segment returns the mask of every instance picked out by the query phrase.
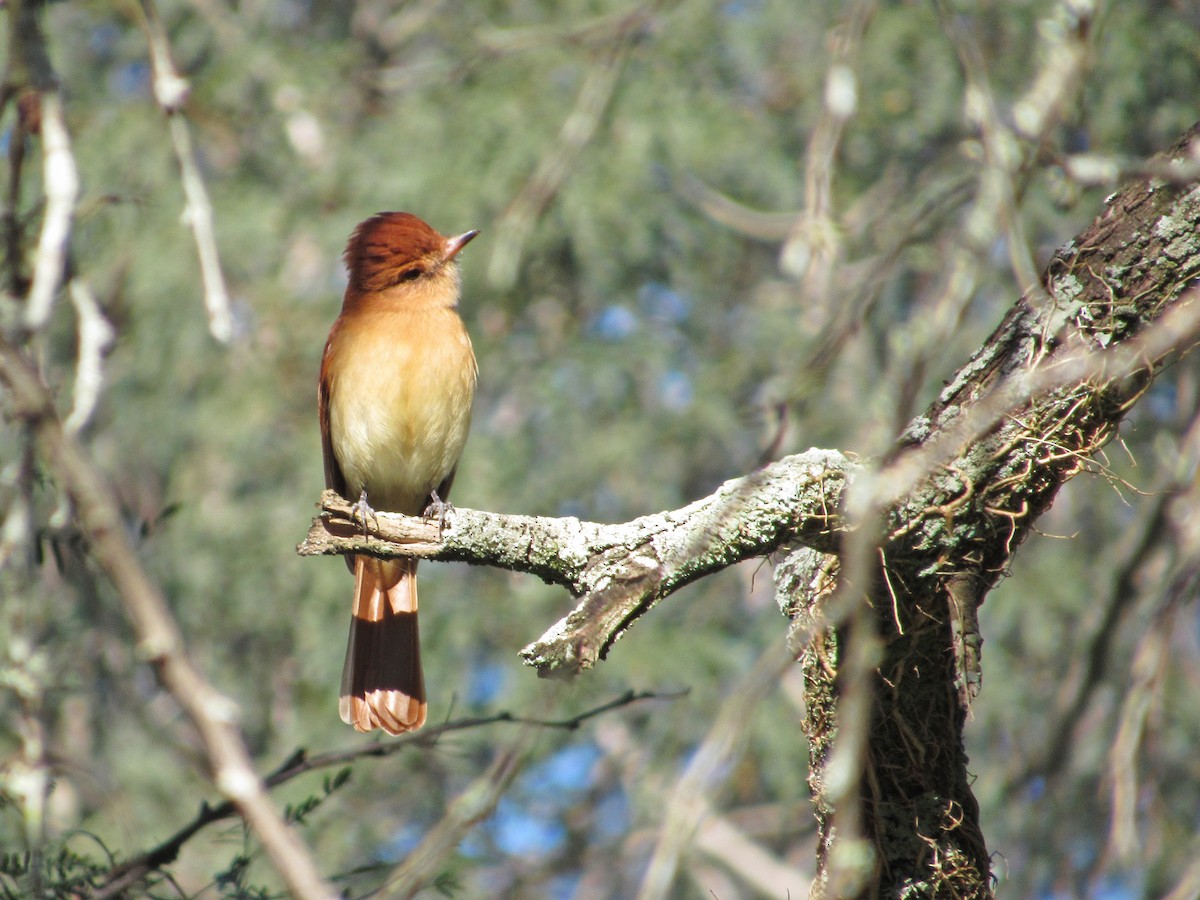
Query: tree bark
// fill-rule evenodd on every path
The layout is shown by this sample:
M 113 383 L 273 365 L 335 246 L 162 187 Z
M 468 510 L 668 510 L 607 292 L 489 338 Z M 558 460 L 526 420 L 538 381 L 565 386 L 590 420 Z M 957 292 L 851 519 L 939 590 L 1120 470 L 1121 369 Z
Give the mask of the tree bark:
M 807 688 L 806 728 L 821 840 L 814 896 L 991 897 L 990 863 L 967 767 L 962 730 L 982 677 L 977 609 L 1011 561 L 1012 554 L 1065 483 L 1084 468 L 1089 457 L 1115 435 L 1121 421 L 1173 350 L 1186 350 L 1196 338 L 1198 305 L 1192 285 L 1200 272 L 1200 187 L 1143 178 L 1113 195 L 1096 221 L 1054 256 L 1037 288 L 1020 299 L 976 356 L 951 379 L 931 408 L 908 426 L 891 461 L 870 480 L 878 487 L 859 507 L 880 513 L 871 569 L 854 586 L 828 578 L 813 591 L 809 550 L 780 566 L 781 587 L 791 594 L 800 623 L 816 633 L 801 652 Z M 831 789 L 834 752 L 858 721 L 847 721 L 848 669 L 857 644 L 873 661 L 856 789 L 843 798 Z M 866 598 L 867 615 L 827 614 L 822 606 L 851 590 Z M 1172 159 L 1190 158 L 1200 127 L 1194 128 L 1171 152 Z M 870 517 L 849 527 L 872 528 Z

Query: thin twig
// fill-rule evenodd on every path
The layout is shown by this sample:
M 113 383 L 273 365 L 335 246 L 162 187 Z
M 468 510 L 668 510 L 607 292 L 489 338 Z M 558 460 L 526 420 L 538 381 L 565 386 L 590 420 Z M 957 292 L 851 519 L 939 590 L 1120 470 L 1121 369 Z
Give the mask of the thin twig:
M 973 34 L 945 0 L 938 0 L 936 5 L 960 59 L 968 85 L 968 111 L 979 127 L 986 163 L 981 182 L 981 193 L 993 196 L 996 207 L 993 221 L 978 217 L 968 231 L 994 229 L 992 222 L 1004 225 L 1012 269 L 1019 285 L 1026 290 L 1039 290 L 1038 270 L 1032 255 L 1018 208 L 1043 148 L 1062 116 L 1068 100 L 1079 89 L 1089 61 L 1089 44 L 1094 6 L 1089 2 L 1061 2 L 1051 15 L 1064 21 L 1043 29 L 1043 60 L 1024 95 L 1011 107 L 1015 130 L 1008 127 L 993 94 L 982 53 Z
M 756 663 L 722 703 L 708 732 L 672 791 L 668 800 L 658 841 L 638 891 L 638 900 L 656 900 L 668 896 L 682 856 L 694 839 L 704 812 L 710 805 L 710 797 L 718 785 L 727 778 L 744 743 L 746 726 L 753 712 L 778 682 L 784 671 L 795 664 L 785 640 L 781 638 L 766 648 Z
M 190 90 L 187 80 L 179 74 L 173 62 L 167 37 L 153 0 L 139 0 L 140 21 L 147 38 L 154 75 L 153 87 L 156 100 L 168 118 L 168 127 L 179 168 L 186 201 L 183 220 L 192 231 L 197 250 L 210 334 L 222 344 L 233 339 L 234 323 L 217 244 L 211 204 L 197 163 L 189 127 L 183 108 Z
M 517 736 L 505 747 L 498 750 L 489 769 L 467 786 L 449 806 L 441 820 L 428 830 L 419 844 L 388 877 L 383 893 L 387 897 L 410 898 L 428 886 L 449 855 L 455 851 L 468 831 L 492 812 L 511 783 L 532 757 L 533 738 L 538 728 L 547 725 L 544 721 L 533 719 L 525 722 Z M 632 701 L 635 695 L 628 694 L 583 715 L 551 723 L 552 727 L 576 728 L 580 722 L 601 712 Z
M 794 224 L 780 250 L 780 267 L 787 274 L 803 282 L 803 293 L 806 304 L 814 304 L 825 316 L 829 313 L 827 300 L 833 272 L 841 248 L 833 208 L 833 181 L 837 154 L 846 125 L 857 110 L 857 78 L 854 67 L 867 28 L 876 11 L 876 0 L 855 0 L 834 33 L 832 58 L 826 74 L 824 102 L 808 144 L 805 166 L 805 208 Z
M 646 25 L 643 17 L 627 18 L 601 59 L 588 70 L 573 108 L 562 124 L 555 146 L 542 156 L 533 173 L 497 222 L 494 249 L 488 265 L 488 280 L 493 285 L 505 290 L 515 282 L 527 240 L 538 218 L 562 187 L 581 153 L 597 132 L 602 118 L 611 101 L 636 37 Z
M 1167 663 L 1170 658 L 1170 637 L 1174 624 L 1174 606 L 1166 606 L 1140 641 L 1134 657 L 1129 685 L 1123 701 L 1117 733 L 1110 751 L 1108 773 L 1111 780 L 1112 809 L 1107 851 L 1124 864 L 1140 860 L 1140 841 L 1137 823 L 1138 791 L 1138 754 L 1143 742 L 1152 705 L 1161 699 Z
M 1200 158 L 1164 160 L 1158 159 L 1133 159 L 1095 154 L 1075 154 L 1060 158 L 1059 162 L 1067 176 L 1082 186 L 1112 186 L 1132 178 L 1151 177 L 1166 183 L 1183 185 L 1192 184 L 1200 180 Z
M 76 277 L 69 283 L 69 291 L 78 319 L 78 346 L 72 410 L 63 425 L 68 433 L 77 434 L 90 420 L 98 402 L 103 382 L 103 361 L 116 337 L 115 329 L 104 315 L 89 286 L 83 279 Z
M 384 759 L 406 750 L 433 748 L 446 735 L 472 730 L 496 724 L 520 724 L 547 729 L 574 731 L 588 721 L 611 711 L 648 700 L 675 700 L 687 692 L 629 692 L 573 716 L 557 719 L 516 716 L 506 711 L 487 716 L 461 718 L 436 725 L 384 742 L 373 740 L 347 749 L 311 755 L 299 749 L 262 780 L 267 788 L 275 788 L 311 772 L 341 766 L 366 758 Z M 215 805 L 203 803 L 193 819 L 157 845 L 121 863 L 109 872 L 90 900 L 108 900 L 137 884 L 153 871 L 174 861 L 182 848 L 194 835 L 209 825 L 238 815 L 238 807 L 228 800 Z
M 707 215 L 711 220 L 746 237 L 766 242 L 778 242 L 786 239 L 802 213 L 796 212 L 770 212 L 752 208 L 712 188 L 695 175 L 688 173 L 676 179 L 673 186 L 680 196 Z
M 789 900 L 806 900 L 812 877 L 811 871 L 805 871 L 779 857 L 766 848 L 763 842 L 755 841 L 728 818 L 713 811 L 704 815 L 694 837 L 695 847 L 721 863 L 764 897 L 785 897 Z M 794 835 L 799 821 L 795 820 L 779 829 L 779 835 Z
M 1197 858 L 1186 868 L 1173 889 L 1161 899 L 1163 900 L 1193 900 L 1200 895 L 1200 858 Z
M 546 47 L 596 47 L 620 40 L 631 31 L 641 31 L 651 23 L 657 3 L 649 7 L 639 2 L 628 7 L 580 21 L 570 21 L 565 25 L 556 22 L 544 25 L 480 29 L 475 36 L 480 46 L 493 54 L 519 53 Z
M 498 749 L 488 770 L 471 782 L 448 806 L 442 818 L 426 833 L 420 842 L 388 877 L 383 896 L 399 898 L 410 898 L 429 885 L 446 860 L 458 847 L 468 832 L 491 813 L 512 782 L 531 758 L 535 726 L 524 725 L 516 736 L 505 746 Z
M 15 297 L 24 294 L 26 286 L 23 282 L 22 267 L 24 245 L 22 226 L 19 213 L 22 179 L 29 132 L 29 123 L 22 111 L 21 103 L 16 103 L 17 119 L 8 137 L 8 173 L 6 194 L 2 214 L 5 267 L 7 274 L 7 289 Z M 11 86 L 1 85 L 0 90 L 0 113 L 16 91 Z
M 1086 714 L 1092 699 L 1105 683 L 1104 677 L 1112 663 L 1113 645 L 1119 634 L 1118 627 L 1130 610 L 1145 595 L 1136 588 L 1136 582 L 1155 558 L 1154 552 L 1164 546 L 1168 510 L 1175 491 L 1168 488 L 1156 494 L 1135 526 L 1126 530 L 1126 538 L 1132 537 L 1131 545 L 1118 552 L 1118 563 L 1095 579 L 1105 585 L 1104 596 L 1094 604 L 1100 615 L 1100 621 L 1084 641 L 1082 652 L 1075 654 L 1072 668 L 1064 679 L 1059 698 L 1048 720 L 1053 726 L 1043 749 L 1004 785 L 1002 797 L 1009 801 L 1035 778 L 1044 778 L 1050 790 L 1056 778 L 1068 768 L 1072 761 L 1072 749 L 1076 744 L 1076 730 Z
M 65 268 L 71 224 L 79 188 L 77 168 L 73 156 L 60 92 L 55 88 L 41 94 L 41 131 L 43 150 L 43 169 L 46 203 L 25 317 L 25 326 L 34 331 L 42 329 L 49 320 Z

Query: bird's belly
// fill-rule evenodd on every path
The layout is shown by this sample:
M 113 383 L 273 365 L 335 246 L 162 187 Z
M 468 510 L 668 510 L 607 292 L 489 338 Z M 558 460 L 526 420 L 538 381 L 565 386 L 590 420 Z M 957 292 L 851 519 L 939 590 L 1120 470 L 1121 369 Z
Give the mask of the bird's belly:
M 454 470 L 463 449 L 469 427 L 475 383 L 475 362 L 464 333 L 464 341 L 440 348 L 394 345 L 376 353 L 359 353 L 344 362 L 336 384 L 330 386 L 330 431 L 350 500 L 365 489 L 369 505 L 379 510 L 418 514 L 426 507 L 431 492 Z

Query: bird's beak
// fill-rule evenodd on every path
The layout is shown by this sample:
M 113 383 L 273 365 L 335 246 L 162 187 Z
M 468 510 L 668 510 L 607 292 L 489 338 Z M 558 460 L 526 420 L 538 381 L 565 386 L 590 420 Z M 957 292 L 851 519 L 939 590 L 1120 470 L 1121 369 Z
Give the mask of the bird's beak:
M 447 262 L 452 259 L 474 238 L 479 234 L 479 230 L 471 230 L 449 238 L 446 241 L 444 252 L 444 258 Z

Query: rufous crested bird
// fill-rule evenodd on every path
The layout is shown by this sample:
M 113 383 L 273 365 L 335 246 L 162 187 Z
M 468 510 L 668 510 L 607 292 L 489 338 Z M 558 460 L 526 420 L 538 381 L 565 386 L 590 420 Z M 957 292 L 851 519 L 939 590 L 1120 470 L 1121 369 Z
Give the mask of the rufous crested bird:
M 350 236 L 344 256 L 350 277 L 341 310 L 329 333 L 320 370 L 318 402 L 326 484 L 370 515 L 371 508 L 410 515 L 444 510 L 469 428 L 478 369 L 471 342 L 459 313 L 460 279 L 457 255 L 477 233 L 473 230 L 447 238 L 410 212 L 383 212 L 363 221 Z M 420 653 L 415 559 L 382 560 L 358 554 L 346 560 L 355 575 L 353 613 L 339 701 L 341 718 L 362 732 L 379 727 L 392 735 L 418 729 L 426 721 L 427 707 Z

